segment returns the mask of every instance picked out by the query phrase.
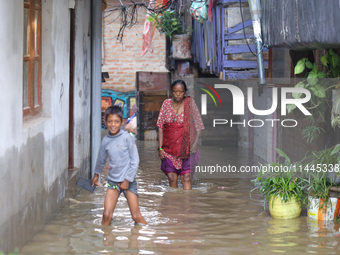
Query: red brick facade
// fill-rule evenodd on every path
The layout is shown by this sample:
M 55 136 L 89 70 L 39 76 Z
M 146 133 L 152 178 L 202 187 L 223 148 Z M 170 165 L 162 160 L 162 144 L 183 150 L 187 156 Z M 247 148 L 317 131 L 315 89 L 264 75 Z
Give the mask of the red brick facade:
M 102 72 L 108 72 L 110 77 L 106 79 L 106 83 L 102 83 L 102 89 L 109 89 L 121 92 L 126 92 L 135 90 L 135 74 L 139 71 L 162 72 L 167 72 L 165 65 L 165 39 L 164 35 L 160 35 L 156 30 L 153 42 L 154 49 L 153 54 L 149 51 L 141 58 L 142 46 L 142 38 L 146 11 L 142 8 L 139 9 L 138 14 L 138 24 L 129 29 L 125 29 L 122 43 L 117 40 L 117 36 L 119 32 L 121 19 L 119 18 L 115 20 L 119 14 L 119 12 L 110 12 L 114 6 L 118 6 L 120 5 L 119 1 L 109 0 L 108 3 L 108 7 L 103 14 L 103 61 Z

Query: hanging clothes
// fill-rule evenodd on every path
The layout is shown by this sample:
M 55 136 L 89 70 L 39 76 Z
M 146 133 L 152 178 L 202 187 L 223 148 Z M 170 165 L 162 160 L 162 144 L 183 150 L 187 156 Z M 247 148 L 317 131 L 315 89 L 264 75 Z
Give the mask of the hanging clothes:
M 153 52 L 153 47 L 152 40 L 155 33 L 156 27 L 156 26 L 155 22 L 150 22 L 148 19 L 150 15 L 150 11 L 148 10 L 146 15 L 146 19 L 144 24 L 143 35 L 142 53 L 141 56 L 142 56 L 150 49 L 151 52 Z M 148 9 L 158 10 L 157 11 L 162 9 L 164 10 L 169 7 L 170 3 L 170 0 L 152 0 L 149 2 Z
M 211 23 L 212 19 L 212 8 L 214 8 L 216 6 L 217 0 L 209 0 L 209 7 L 208 7 L 209 9 L 208 10 L 209 20 Z
M 154 22 L 149 21 L 148 19 L 150 15 L 150 11 L 148 10 L 146 15 L 146 19 L 144 24 L 143 35 L 142 53 L 141 56 L 143 56 L 150 48 L 151 52 L 153 52 L 153 48 L 152 41 L 155 31 L 156 27 L 154 23 Z M 154 9 L 155 5 L 155 0 L 151 0 L 148 6 L 149 9 Z
M 197 22 L 202 23 L 206 20 L 208 19 L 208 8 L 205 3 L 206 2 L 198 1 L 193 1 L 189 9 L 189 11 L 190 13 Z

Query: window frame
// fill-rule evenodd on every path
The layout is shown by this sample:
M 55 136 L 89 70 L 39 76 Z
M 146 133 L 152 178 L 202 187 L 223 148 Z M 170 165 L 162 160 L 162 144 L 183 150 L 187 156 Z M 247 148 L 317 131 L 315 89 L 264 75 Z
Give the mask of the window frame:
M 23 106 L 23 117 L 26 118 L 34 116 L 38 114 L 42 111 L 42 96 L 41 75 L 42 65 L 41 67 L 42 60 L 41 41 L 41 32 L 42 10 L 42 5 L 41 0 L 28 0 L 24 2 L 24 14 L 26 8 L 28 12 L 27 35 L 23 35 L 23 43 L 25 46 L 24 40 L 27 39 L 27 44 L 28 54 L 27 56 L 24 48 L 23 55 L 23 96 L 22 100 Z M 26 61 L 28 64 L 27 84 L 28 88 L 28 106 L 25 107 L 25 73 L 24 68 Z M 34 90 L 35 82 L 35 75 L 36 73 L 37 85 L 37 91 L 35 96 Z M 36 60 L 38 65 L 38 70 L 35 70 L 35 64 Z M 35 19 L 36 11 L 37 12 L 38 23 Z M 25 31 L 25 17 L 24 19 L 23 25 L 24 27 L 24 33 Z M 38 54 L 36 56 L 36 50 Z M 35 32 L 35 27 L 36 29 L 36 35 Z

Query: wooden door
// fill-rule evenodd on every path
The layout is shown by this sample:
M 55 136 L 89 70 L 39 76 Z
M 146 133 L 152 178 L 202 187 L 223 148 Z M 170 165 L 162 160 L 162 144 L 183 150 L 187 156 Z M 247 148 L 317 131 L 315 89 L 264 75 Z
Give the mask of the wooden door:
M 166 72 L 136 72 L 136 84 L 137 106 L 137 138 L 140 140 L 157 140 L 158 134 L 158 129 L 156 125 L 160 109 L 162 104 L 165 99 L 169 98 L 170 93 L 170 73 Z

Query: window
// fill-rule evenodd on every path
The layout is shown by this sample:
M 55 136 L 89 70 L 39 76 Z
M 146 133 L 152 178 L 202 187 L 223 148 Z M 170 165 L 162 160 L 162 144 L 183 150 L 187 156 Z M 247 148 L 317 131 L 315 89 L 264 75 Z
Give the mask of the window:
M 24 0 L 24 7 L 23 52 L 23 116 L 27 117 L 35 115 L 41 112 L 42 108 L 41 91 L 41 0 Z

